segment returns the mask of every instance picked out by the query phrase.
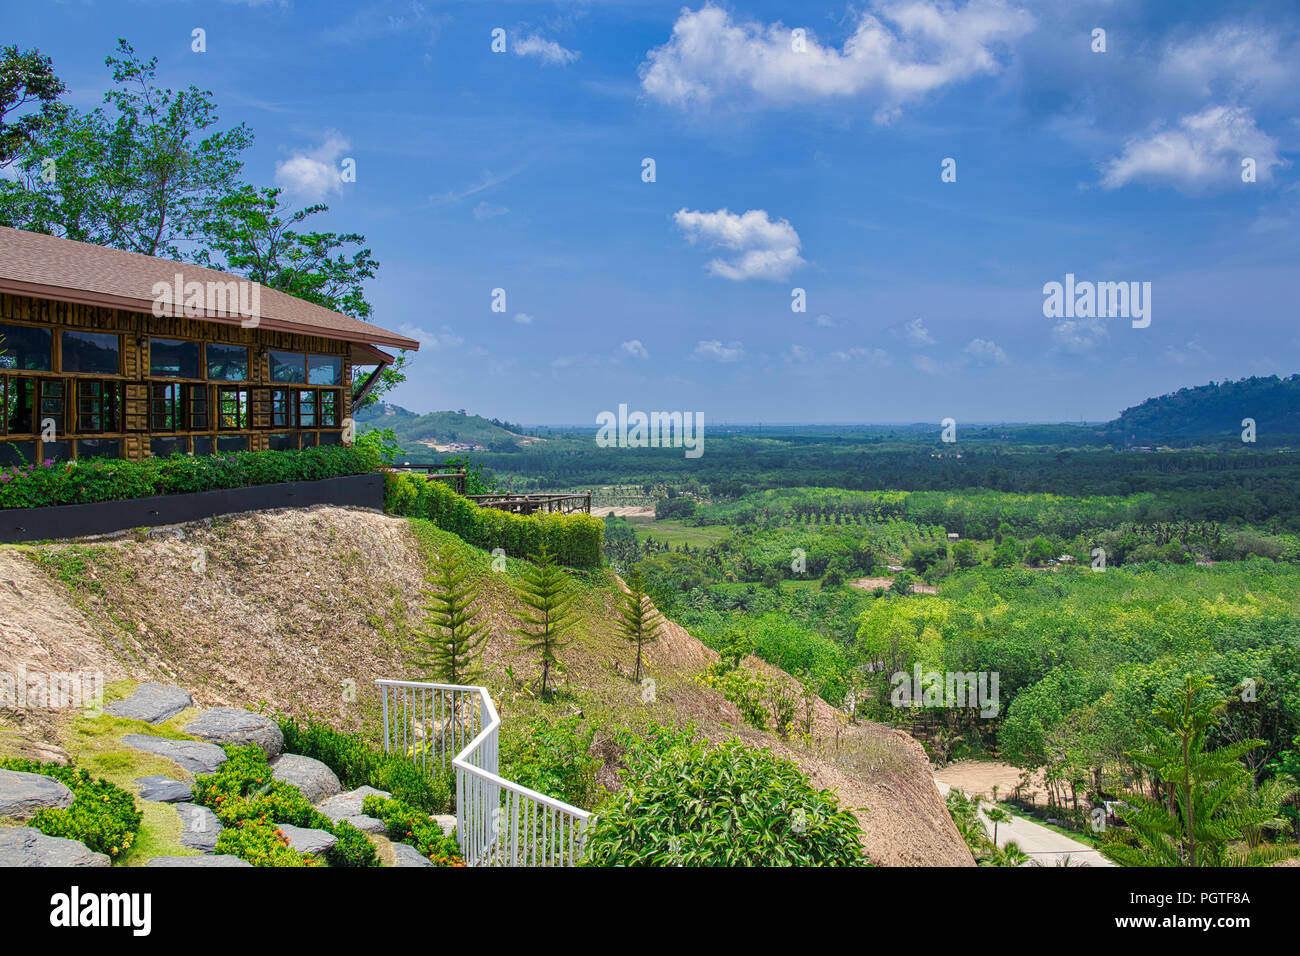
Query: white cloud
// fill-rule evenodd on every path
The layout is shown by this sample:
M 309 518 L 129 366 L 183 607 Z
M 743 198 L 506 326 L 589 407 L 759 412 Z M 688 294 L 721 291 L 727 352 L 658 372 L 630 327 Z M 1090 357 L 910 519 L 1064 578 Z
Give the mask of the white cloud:
M 800 256 L 801 240 L 795 230 L 785 218 L 773 222 L 764 210 L 750 210 L 738 215 L 730 212 L 725 208 L 713 212 L 689 211 L 683 207 L 674 216 L 674 221 L 692 244 L 701 239 L 712 245 L 731 250 L 737 254 L 731 258 L 716 258 L 707 263 L 707 269 L 714 275 L 737 281 L 752 279 L 783 280 L 805 262 Z
M 449 327 L 444 325 L 439 332 L 432 332 L 411 323 L 404 323 L 398 326 L 397 331 L 401 334 L 417 340 L 420 344 L 422 349 L 431 350 L 460 346 L 464 342 L 463 338 L 456 336 Z
M 1181 350 L 1171 345 L 1167 346 L 1164 353 L 1164 360 L 1170 364 L 1183 365 L 1200 364 L 1212 358 L 1209 351 L 1202 345 L 1198 337 L 1193 337 Z
M 1162 76 L 1197 95 L 1209 97 L 1227 90 L 1268 92 L 1287 89 L 1295 83 L 1300 66 L 1295 46 L 1283 51 L 1278 35 L 1253 26 L 1227 22 L 1198 35 L 1168 43 L 1162 55 L 1159 71 Z
M 924 324 L 920 317 L 904 324 L 901 332 L 910 344 L 919 347 L 937 344 L 936 341 Z
M 523 57 L 531 56 L 536 57 L 545 65 L 564 65 L 578 59 L 579 53 L 565 48 L 557 42 L 543 38 L 538 34 L 534 33 L 523 39 L 514 39 L 511 48 L 515 55 Z
M 1059 320 L 1052 330 L 1056 350 L 1074 354 L 1084 354 L 1092 351 L 1108 338 L 1109 334 L 1104 319 L 1094 318 Z
M 640 340 L 634 339 L 623 342 L 620 347 L 620 351 L 624 354 L 639 358 L 648 359 L 650 356 L 648 351 Z
M 276 163 L 275 181 L 286 193 L 301 197 L 311 202 L 319 202 L 331 193 L 340 194 L 342 190 L 341 172 L 338 160 L 351 144 L 337 130 L 327 130 L 321 145 L 315 149 L 298 153 L 289 159 Z
M 733 342 L 726 346 L 719 340 L 700 340 L 693 353 L 696 358 L 717 360 L 723 362 L 735 362 L 745 357 L 742 342 Z
M 524 312 L 517 312 L 512 319 L 519 324 L 530 325 L 534 320 L 534 315 Z
M 832 353 L 832 358 L 842 361 L 863 361 L 871 365 L 884 366 L 890 365 L 892 360 L 885 350 L 878 348 L 855 347 Z
M 813 321 L 814 325 L 820 328 L 834 328 L 839 325 L 834 318 L 826 313 L 816 315 Z
M 975 360 L 979 365 L 990 364 L 1005 365 L 1009 363 L 1009 358 L 1003 349 L 990 340 L 975 338 L 965 347 L 964 352 Z
M 879 15 L 859 14 L 854 32 L 839 49 L 819 43 L 810 30 L 805 32 L 805 50 L 796 51 L 791 29 L 781 23 L 735 22 L 726 10 L 708 3 L 698 11 L 682 10 L 668 42 L 650 51 L 640 70 L 644 92 L 671 105 L 705 104 L 723 98 L 744 100 L 756 106 L 785 106 L 814 100 L 872 95 L 881 107 L 878 119 L 891 118 L 899 103 L 977 75 L 995 72 L 999 66 L 994 50 L 1027 33 L 1034 23 L 1029 13 L 1000 0 L 971 0 L 960 7 L 944 0 L 883 0 L 874 5 Z
M 1212 106 L 1199 113 L 1181 117 L 1177 129 L 1158 126 L 1146 134 L 1129 140 L 1120 156 L 1106 163 L 1101 183 L 1104 188 L 1113 189 L 1135 182 L 1169 185 L 1186 192 L 1200 191 L 1211 185 L 1225 186 L 1241 182 L 1241 159 L 1248 157 L 1255 159 L 1257 179 L 1262 183 L 1271 179 L 1273 170 L 1286 164 L 1278 155 L 1278 142 L 1257 127 L 1250 111 L 1242 107 Z
M 803 363 L 808 361 L 815 355 L 811 348 L 797 344 L 791 344 L 788 356 L 789 360 L 798 363 Z
M 503 205 L 489 202 L 485 200 L 478 203 L 473 210 L 473 215 L 476 220 L 481 222 L 497 216 L 505 215 L 509 213 L 509 208 Z
M 929 356 L 921 355 L 916 355 L 912 357 L 912 364 L 914 368 L 927 374 L 938 374 L 944 370 L 944 365 Z

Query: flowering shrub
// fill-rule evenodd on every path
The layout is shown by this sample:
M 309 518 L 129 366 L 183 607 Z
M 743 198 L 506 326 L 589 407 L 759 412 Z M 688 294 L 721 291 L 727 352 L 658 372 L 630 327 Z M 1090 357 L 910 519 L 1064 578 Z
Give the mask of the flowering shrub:
M 102 779 L 94 780 L 87 771 L 54 764 L 11 758 L 0 760 L 0 768 L 21 772 L 42 774 L 60 781 L 74 793 L 74 801 L 67 809 L 39 809 L 27 824 L 49 836 L 79 840 L 94 851 L 108 855 L 114 861 L 121 859 L 131 847 L 144 817 L 136 808 L 131 794 Z
M 291 451 L 240 452 L 228 455 L 151 457 L 140 461 L 97 459 L 81 462 L 43 462 L 0 469 L 0 508 L 17 508 L 86 503 L 195 492 L 292 481 L 315 480 L 371 472 L 380 465 L 379 453 L 372 447 L 328 446 Z
M 440 826 L 426 815 L 413 809 L 400 801 L 369 794 L 363 801 L 363 813 L 381 820 L 385 823 L 388 836 L 395 841 L 410 844 L 423 856 L 438 866 L 458 867 L 464 865 L 455 836 L 445 836 Z

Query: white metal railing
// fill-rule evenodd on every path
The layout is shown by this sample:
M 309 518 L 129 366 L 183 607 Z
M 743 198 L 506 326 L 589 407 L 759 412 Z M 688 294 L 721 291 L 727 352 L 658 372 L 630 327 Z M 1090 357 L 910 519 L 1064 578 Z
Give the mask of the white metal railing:
M 456 832 L 463 858 L 468 866 L 571 866 L 581 860 L 592 814 L 498 776 L 498 730 L 501 722 L 486 687 L 376 679 L 382 698 L 384 749 L 406 753 L 424 769 L 445 767 L 450 757 L 456 780 Z

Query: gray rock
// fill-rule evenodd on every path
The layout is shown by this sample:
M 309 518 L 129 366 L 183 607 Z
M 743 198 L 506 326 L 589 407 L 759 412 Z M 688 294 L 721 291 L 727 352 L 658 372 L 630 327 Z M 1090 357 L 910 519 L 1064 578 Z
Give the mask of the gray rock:
M 139 685 L 134 694 L 127 698 L 106 705 L 105 710 L 112 715 L 156 724 L 160 724 L 180 713 L 192 704 L 192 696 L 180 687 L 150 682 Z
M 390 793 L 364 785 L 354 790 L 344 792 L 328 798 L 318 804 L 317 808 L 321 813 L 335 821 L 364 815 L 363 803 L 366 796 L 372 795 L 384 798 L 392 797 Z
M 381 834 L 386 832 L 386 826 L 383 821 L 377 818 L 365 815 L 357 815 L 343 818 L 343 822 L 347 822 L 358 829 L 367 832 Z
M 146 865 L 150 867 L 251 867 L 252 864 L 233 855 L 201 855 L 197 856 L 161 856 L 150 859 Z
M 31 827 L 0 827 L 0 867 L 107 867 L 111 864 L 108 855 L 94 852 L 79 841 L 48 836 Z
M 324 853 L 333 847 L 337 842 L 337 838 L 324 830 L 301 828 L 292 825 L 280 823 L 277 827 L 289 841 L 291 848 L 297 852 L 310 855 L 318 855 Z
M 162 775 L 151 776 L 139 778 L 134 781 L 140 788 L 140 797 L 147 801 L 175 803 L 180 802 L 188 802 L 193 800 L 193 792 L 191 786 Z
M 41 774 L 0 769 L 0 817 L 13 817 L 25 820 L 42 808 L 66 808 L 73 802 L 74 796 L 70 789 L 54 778 Z
M 180 838 L 181 845 L 211 854 L 215 849 L 217 840 L 224 827 L 212 811 L 201 805 L 190 803 L 178 803 L 176 808 L 182 819 L 183 829 Z
M 340 793 L 341 785 L 336 775 L 326 764 L 313 758 L 292 754 L 282 754 L 271 761 L 274 779 L 297 786 L 310 803 L 314 804 Z
M 456 824 L 456 816 L 448 814 L 440 814 L 438 815 L 432 815 L 431 819 L 439 825 L 443 832 L 444 836 L 448 836 L 454 831 Z
M 246 745 L 255 744 L 261 747 L 269 758 L 277 757 L 283 750 L 283 735 L 277 723 L 269 717 L 234 708 L 219 707 L 206 710 L 185 727 L 185 732 L 193 736 L 219 744 Z
M 414 847 L 404 843 L 393 843 L 392 847 L 394 852 L 394 867 L 410 867 L 433 866 L 432 862 L 421 855 Z
M 165 757 L 174 761 L 184 769 L 195 774 L 212 774 L 227 758 L 225 752 L 214 744 L 198 741 L 175 740 L 159 737 L 137 734 L 127 734 L 121 740 L 128 746 Z

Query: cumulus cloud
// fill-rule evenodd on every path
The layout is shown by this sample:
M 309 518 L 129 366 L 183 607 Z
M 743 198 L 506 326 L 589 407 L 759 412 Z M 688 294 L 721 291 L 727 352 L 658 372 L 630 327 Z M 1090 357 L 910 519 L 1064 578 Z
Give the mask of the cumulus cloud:
M 533 315 L 525 312 L 518 312 L 514 315 L 513 319 L 516 323 L 526 325 L 532 324 L 534 317 Z
M 1273 171 L 1286 163 L 1278 155 L 1278 141 L 1257 128 L 1250 110 L 1242 107 L 1212 106 L 1201 112 L 1181 117 L 1176 128 L 1160 126 L 1127 142 L 1121 155 L 1105 164 L 1101 185 L 1111 190 L 1137 181 L 1172 186 L 1184 192 L 1197 192 L 1213 185 L 1225 186 L 1241 182 L 1242 159 L 1247 157 L 1255 159 L 1257 181 L 1264 182 L 1272 178 Z
M 1109 334 L 1104 319 L 1094 318 L 1059 320 L 1053 328 L 1054 348 L 1058 351 L 1074 354 L 1084 354 L 1092 351 L 1108 338 Z
M 647 359 L 651 356 L 640 340 L 634 339 L 623 342 L 620 347 L 620 353 L 638 358 Z
M 974 360 L 977 364 L 984 365 L 988 364 L 1005 365 L 1009 363 L 1009 358 L 1003 349 L 992 341 L 979 338 L 975 338 L 965 347 L 964 352 Z
M 891 358 L 885 350 L 878 348 L 855 347 L 832 353 L 832 358 L 842 361 L 859 361 L 878 366 L 886 366 L 891 364 Z
M 1195 35 L 1174 39 L 1165 45 L 1159 68 L 1160 76 L 1200 96 L 1220 95 L 1225 91 L 1239 92 L 1247 91 L 1267 93 L 1287 89 L 1295 84 L 1300 68 L 1300 54 L 1294 45 L 1284 48 L 1279 35 L 1256 26 L 1239 23 L 1225 23 Z
M 801 241 L 796 231 L 786 219 L 772 221 L 764 210 L 750 210 L 738 215 L 724 208 L 713 212 L 689 211 L 683 207 L 674 216 L 674 220 L 691 244 L 701 240 L 713 246 L 730 250 L 736 254 L 730 258 L 714 258 L 706 266 L 711 274 L 736 281 L 751 279 L 783 280 L 805 262 L 800 256 Z
M 720 340 L 700 340 L 693 353 L 695 358 L 715 360 L 723 362 L 736 362 L 745 356 L 742 343 L 737 341 L 725 346 Z
M 1034 24 L 1030 14 L 1001 0 L 971 0 L 960 7 L 946 0 L 885 0 L 874 5 L 877 14 L 859 13 L 854 32 L 839 49 L 821 43 L 806 29 L 800 51 L 790 28 L 781 23 L 740 22 L 720 7 L 707 3 L 699 11 L 682 10 L 668 42 L 651 50 L 641 68 L 642 88 L 652 97 L 674 106 L 705 105 L 724 98 L 761 106 L 787 106 L 811 101 L 869 96 L 882 108 L 876 119 L 888 119 L 900 103 L 1000 67 L 995 51 L 1028 32 Z
M 448 326 L 442 326 L 440 331 L 432 332 L 411 323 L 404 323 L 398 326 L 397 331 L 401 334 L 414 339 L 420 343 L 422 349 L 429 350 L 434 350 L 459 346 L 463 344 L 463 338 L 456 336 Z
M 545 65 L 565 65 L 579 58 L 579 53 L 565 48 L 556 41 L 546 39 L 535 33 L 521 39 L 515 39 L 510 47 L 517 57 L 536 57 Z
M 301 152 L 276 164 L 275 181 L 286 193 L 301 197 L 311 202 L 319 202 L 332 193 L 342 193 L 339 159 L 351 144 L 337 130 L 327 130 L 321 145 L 315 149 Z
M 834 318 L 828 314 L 823 313 L 817 315 L 813 320 L 813 324 L 819 328 L 835 328 L 838 324 Z
M 902 333 L 910 344 L 919 347 L 934 345 L 936 341 L 924 324 L 920 317 L 903 324 Z

